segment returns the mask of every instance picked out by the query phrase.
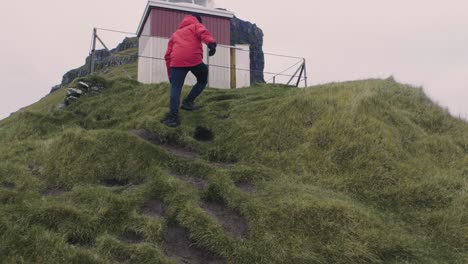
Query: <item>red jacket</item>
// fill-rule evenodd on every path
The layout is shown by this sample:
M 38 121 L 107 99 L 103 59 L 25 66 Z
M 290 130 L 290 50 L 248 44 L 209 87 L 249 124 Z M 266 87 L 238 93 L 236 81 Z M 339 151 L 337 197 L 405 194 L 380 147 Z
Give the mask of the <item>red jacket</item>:
M 178 29 L 171 37 L 168 44 L 168 48 L 165 55 L 166 64 L 168 72 L 168 76 L 170 77 L 170 67 L 192 67 L 203 63 L 203 54 L 202 41 L 206 44 L 214 43 L 215 40 L 206 28 L 206 27 L 199 22 L 195 16 L 187 15 L 180 24 Z

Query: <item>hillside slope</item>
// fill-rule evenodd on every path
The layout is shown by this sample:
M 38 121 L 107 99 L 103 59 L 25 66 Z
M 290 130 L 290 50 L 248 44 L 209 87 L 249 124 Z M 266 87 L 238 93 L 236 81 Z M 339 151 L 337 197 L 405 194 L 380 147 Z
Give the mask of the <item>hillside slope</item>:
M 402 85 L 390 80 L 371 80 L 328 84 L 302 90 L 280 86 L 263 85 L 240 90 L 207 90 L 198 101 L 205 108 L 195 113 L 182 112 L 182 126 L 171 130 L 159 123 L 168 110 L 169 84 L 142 85 L 130 80 L 91 78 L 107 87 L 102 94 L 81 99 L 64 110 L 54 110 L 63 99 L 65 91 L 61 90 L 0 122 L 0 250 L 3 263 L 186 263 L 355 263 L 468 263 L 468 124 L 451 116 L 428 99 L 421 90 Z

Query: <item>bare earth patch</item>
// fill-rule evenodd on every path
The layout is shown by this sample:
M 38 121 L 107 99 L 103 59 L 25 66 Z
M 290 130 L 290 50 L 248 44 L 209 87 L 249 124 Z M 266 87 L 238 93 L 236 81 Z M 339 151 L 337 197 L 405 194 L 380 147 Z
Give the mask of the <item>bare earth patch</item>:
M 109 179 L 104 179 L 100 181 L 101 184 L 107 187 L 120 187 L 129 185 L 129 183 L 130 183 L 128 179 L 123 179 L 111 178 L 107 178 Z
M 214 140 L 214 133 L 211 129 L 200 126 L 197 126 L 194 133 L 194 136 L 193 136 L 195 140 L 203 142 L 210 142 Z
M 15 183 L 9 182 L 2 182 L 1 184 L 0 182 L 0 187 L 8 189 L 14 189 L 16 187 Z
M 70 244 L 70 245 L 82 247 L 86 248 L 90 248 L 94 246 L 95 246 L 95 241 L 88 240 L 77 236 L 72 235 L 68 235 L 66 239 L 66 243 Z
M 135 135 L 153 144 L 161 147 L 170 153 L 180 158 L 188 160 L 192 160 L 199 159 L 201 155 L 199 155 L 193 151 L 173 144 L 166 142 L 158 136 L 152 132 L 146 129 L 139 129 L 131 132 Z M 210 164 L 216 167 L 224 169 L 232 169 L 235 165 L 234 163 L 210 162 Z
M 216 219 L 226 232 L 235 237 L 239 239 L 243 240 L 247 237 L 248 229 L 247 221 L 241 216 L 224 205 L 220 203 L 216 202 L 204 202 L 201 207 L 209 214 Z
M 150 200 L 146 202 L 145 202 L 141 208 L 141 213 L 149 216 L 155 218 L 160 218 L 165 214 L 165 210 L 166 210 L 165 206 L 161 201 L 157 200 Z
M 30 172 L 33 176 L 40 177 L 41 175 L 40 170 L 40 166 L 36 164 L 30 164 L 28 167 L 28 168 Z
M 175 174 L 173 174 L 171 175 L 186 183 L 192 186 L 197 189 L 206 189 L 209 185 L 208 181 L 200 178 L 192 177 L 185 175 Z
M 119 240 L 125 243 L 134 244 L 140 243 L 144 241 L 144 239 L 143 235 L 136 233 L 138 232 L 132 231 L 126 231 L 125 233 L 120 236 Z
M 194 247 L 193 243 L 189 239 L 188 234 L 185 229 L 178 226 L 173 225 L 169 226 L 164 236 L 163 243 L 163 248 L 166 254 L 173 259 L 179 264 L 222 264 L 226 262 L 223 259 L 215 256 L 198 248 Z
M 57 187 L 48 187 L 43 194 L 45 196 L 53 197 L 54 196 L 59 196 L 65 193 L 66 191 Z
M 238 188 L 243 191 L 249 193 L 253 193 L 257 192 L 257 188 L 253 184 L 246 182 L 239 182 L 235 184 L 237 188 Z
M 235 165 L 234 163 L 230 163 L 216 162 L 213 162 L 209 163 L 219 168 L 226 169 L 230 169 L 234 167 Z
M 150 131 L 146 129 L 141 129 L 137 130 L 133 130 L 133 134 L 151 143 L 159 146 L 166 150 L 168 152 L 174 155 L 185 159 L 192 160 L 196 159 L 200 156 L 199 155 L 190 150 L 166 142 L 162 139 Z

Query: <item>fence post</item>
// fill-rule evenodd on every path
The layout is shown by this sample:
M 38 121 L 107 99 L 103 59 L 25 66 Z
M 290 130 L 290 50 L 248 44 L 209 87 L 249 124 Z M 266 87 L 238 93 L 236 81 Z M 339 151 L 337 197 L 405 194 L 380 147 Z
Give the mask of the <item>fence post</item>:
M 236 55 L 236 49 L 234 48 L 230 48 L 230 80 L 231 78 L 230 83 L 231 89 L 236 89 L 237 87 L 237 81 L 236 70 L 237 66 Z
M 292 76 L 288 82 L 287 85 L 291 85 L 290 84 L 296 76 L 298 73 L 303 67 L 303 65 L 301 65 Z
M 207 62 L 208 72 L 207 81 L 208 79 L 207 87 L 210 88 L 210 57 L 211 56 L 207 55 Z
M 308 87 L 307 72 L 306 64 L 306 60 L 304 57 L 304 73 L 305 87 L 303 88 L 307 88 Z
M 303 72 L 304 72 L 305 68 L 305 64 L 304 62 L 301 66 L 301 71 L 300 71 L 296 85 L 296 87 L 299 87 L 299 85 L 301 81 Z
M 92 47 L 90 59 L 90 75 L 94 74 L 95 67 L 94 62 L 94 57 L 96 46 L 96 40 L 97 32 L 96 28 L 93 28 L 92 43 Z

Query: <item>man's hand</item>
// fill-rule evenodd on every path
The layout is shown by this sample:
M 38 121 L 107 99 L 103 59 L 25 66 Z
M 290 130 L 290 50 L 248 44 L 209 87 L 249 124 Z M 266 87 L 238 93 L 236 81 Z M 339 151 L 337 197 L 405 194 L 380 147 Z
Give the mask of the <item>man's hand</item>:
M 214 56 L 216 52 L 217 43 L 213 42 L 215 43 L 212 43 L 208 44 L 209 54 L 209 56 Z

